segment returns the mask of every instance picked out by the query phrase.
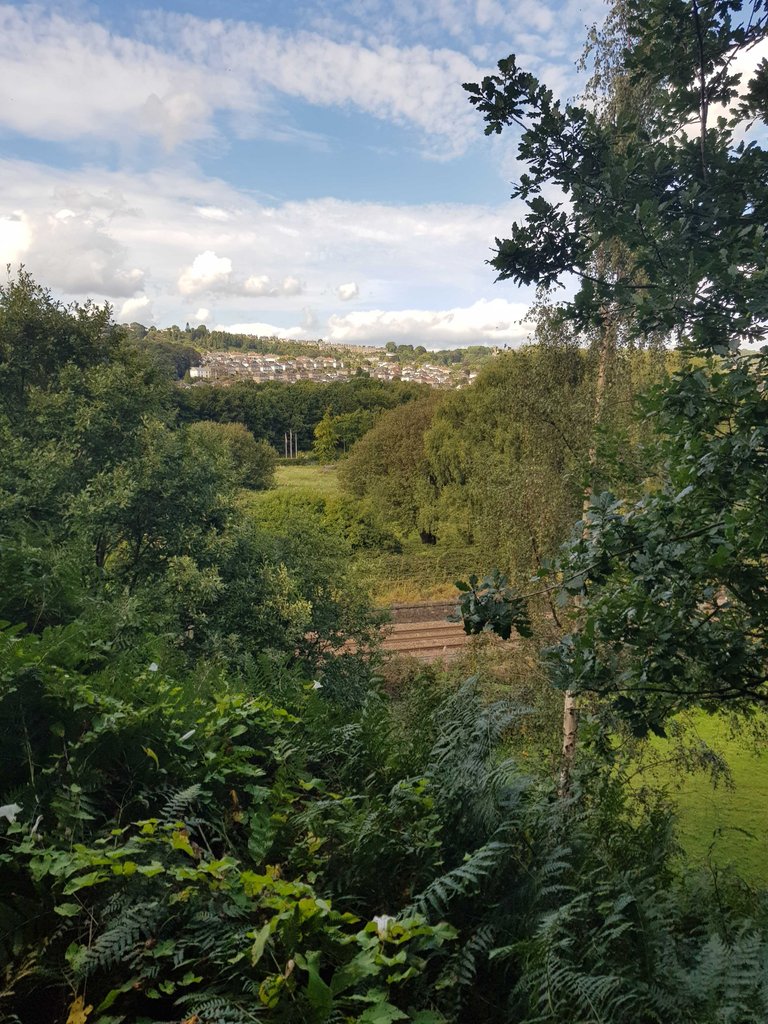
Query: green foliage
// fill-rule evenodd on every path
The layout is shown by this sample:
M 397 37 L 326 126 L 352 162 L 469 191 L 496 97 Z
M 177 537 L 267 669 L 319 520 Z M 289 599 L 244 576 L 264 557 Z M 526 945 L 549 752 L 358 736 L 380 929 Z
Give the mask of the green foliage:
M 187 429 L 191 437 L 203 447 L 215 452 L 217 448 L 225 450 L 231 461 L 234 482 L 249 489 L 256 490 L 268 489 L 274 485 L 277 453 L 266 441 L 258 440 L 240 423 L 218 423 L 207 421 L 201 421 L 189 425 Z
M 752 713 L 765 704 L 766 354 L 687 368 L 647 406 L 660 440 L 645 458 L 624 462 L 614 434 L 603 462 L 589 449 L 601 368 L 565 344 L 499 360 L 493 388 L 468 389 L 435 413 L 435 398 L 389 409 L 346 461 L 349 487 L 401 526 L 434 539 L 446 507 L 460 507 L 460 487 L 481 477 L 480 439 L 492 435 L 490 479 L 518 467 L 511 496 L 528 495 L 527 551 L 508 560 L 526 572 L 598 472 L 630 483 L 628 498 L 596 497 L 558 567 L 564 610 L 575 596 L 574 630 L 548 656 L 558 686 L 596 693 L 583 754 L 564 800 L 544 773 L 526 774 L 515 758 L 530 713 L 520 700 L 490 700 L 476 679 L 393 708 L 371 679 L 375 618 L 348 568 L 355 523 L 349 506 L 235 493 L 231 450 L 202 431 L 177 428 L 171 409 L 177 403 L 184 421 L 241 422 L 257 437 L 292 428 L 307 438 L 329 404 L 327 390 L 189 389 L 173 404 L 167 374 L 123 341 L 104 311 L 61 307 L 23 275 L 0 294 L 0 375 L 6 385 L 0 422 L 0 607 L 16 624 L 0 634 L 0 903 L 1 1013 L 23 1022 L 229 1020 L 473 1023 L 752 1024 L 768 1013 L 768 911 L 765 896 L 718 872 L 704 877 L 683 870 L 665 804 L 629 788 L 614 742 L 621 715 L 639 732 L 657 730 L 680 707 L 734 704 Z M 570 269 L 582 275 L 582 288 L 566 313 L 593 329 L 607 306 L 637 328 L 676 332 L 709 349 L 764 331 L 764 155 L 759 146 L 733 144 L 736 121 L 705 125 L 709 104 L 735 98 L 729 61 L 764 32 L 763 4 L 744 23 L 740 4 L 632 3 L 627 68 L 660 92 L 659 108 L 606 121 L 591 109 L 561 106 L 511 59 L 472 93 L 495 129 L 522 121 L 521 157 L 531 165 L 518 190 L 531 215 L 498 253 L 503 276 L 548 284 Z M 500 575 L 467 592 L 474 627 L 527 630 L 518 595 Z M 354 407 L 330 406 L 330 416 L 384 407 L 406 396 L 362 376 L 334 394 Z M 620 237 L 628 258 L 595 278 L 598 250 Z M 761 70 L 736 116 L 751 117 L 764 89 Z M 534 533 L 537 496 L 553 497 L 553 518 Z M 692 140 L 677 129 L 698 109 L 701 132 Z M 558 208 L 542 193 L 555 183 L 570 201 Z M 600 419 L 602 429 L 630 428 L 618 414 Z M 495 529 L 520 506 L 495 507 Z
M 434 488 L 429 476 L 423 444 L 424 435 L 432 420 L 438 400 L 435 396 L 429 396 L 391 410 L 380 417 L 376 424 L 356 445 L 339 470 L 340 483 L 356 496 L 366 498 L 403 532 L 420 531 L 423 538 L 433 536 L 435 519 L 432 496 Z
M 373 426 L 374 414 L 372 410 L 361 409 L 354 412 L 344 413 L 334 416 L 327 408 L 321 421 L 315 426 L 313 449 L 315 456 L 322 462 L 333 461 L 341 456 Z
M 120 330 L 111 323 L 108 307 L 99 308 L 91 304 L 66 308 L 52 299 L 50 293 L 35 283 L 29 274 L 22 270 L 15 279 L 10 279 L 0 290 L 0 392 L 3 410 L 12 416 L 25 403 L 31 388 L 47 388 L 68 363 L 75 362 L 82 366 L 96 365 L 109 358 L 121 343 Z
M 508 579 L 497 570 L 479 582 L 477 575 L 470 575 L 468 582 L 457 581 L 456 586 L 460 593 L 459 602 L 454 621 L 462 621 L 466 633 L 471 635 L 483 632 L 494 632 L 505 640 L 509 640 L 513 629 L 522 637 L 531 637 L 532 631 L 526 600 L 515 590 L 508 585 Z
M 324 791 L 323 782 L 309 774 L 303 758 L 300 721 L 264 696 L 228 690 L 224 685 L 190 702 L 181 688 L 152 666 L 118 693 L 103 689 L 103 680 L 58 667 L 63 634 L 23 638 L 8 632 L 0 635 L 0 717 L 20 730 L 18 743 L 4 749 L 3 798 L 10 789 L 18 810 L 0 821 L 6 986 L 1 998 L 24 1020 L 33 1018 L 40 998 L 60 1018 L 73 993 L 87 991 L 95 1022 L 119 1019 L 165 1020 L 216 1006 L 217 1016 L 269 1013 L 269 1020 L 325 1021 L 343 1010 L 347 1019 L 369 1021 L 388 1008 L 391 1019 L 416 1020 L 415 1007 L 429 1000 L 419 979 L 455 936 L 449 925 L 430 926 L 418 915 L 362 920 L 354 912 L 336 910 L 314 885 L 317 869 L 306 879 L 294 874 L 289 863 L 323 843 L 301 823 L 299 812 Z M 309 708 L 319 700 L 309 688 L 300 700 Z
M 586 465 L 593 379 L 583 355 L 576 348 L 539 348 L 504 353 L 482 372 L 471 386 L 443 399 L 426 436 L 428 470 L 437 482 L 439 521 L 457 524 L 463 536 L 477 543 L 483 562 L 510 568 L 514 579 L 529 576 L 539 560 L 554 550 L 578 511 Z
M 155 364 L 85 311 L 62 308 L 24 277 L 0 294 L 0 314 L 17 325 L 3 335 L 8 373 L 19 361 L 24 337 L 38 321 L 54 335 L 44 384 L 31 381 L 17 394 L 12 415 L 0 415 L 0 431 L 6 455 L 0 467 L 0 615 L 37 629 L 79 621 L 97 644 L 133 666 L 162 657 L 181 665 L 202 657 L 217 663 L 242 666 L 265 650 L 306 659 L 313 670 L 352 637 L 365 647 L 373 633 L 362 588 L 343 585 L 349 552 L 337 545 L 332 566 L 324 550 L 326 536 L 317 529 L 300 544 L 293 539 L 269 536 L 241 514 L 235 502 L 237 485 L 264 486 L 269 482 L 276 457 L 264 442 L 255 441 L 240 424 L 199 424 L 180 430 L 172 419 L 170 382 Z M 58 363 L 70 336 L 78 337 L 81 348 Z
M 525 973 L 521 988 L 531 995 L 531 1011 L 524 1019 L 549 1024 L 563 1020 L 602 1020 L 614 1022 L 711 1022 L 727 1020 L 757 1022 L 765 1012 L 767 990 L 764 964 L 757 949 L 765 942 L 765 905 L 735 879 L 690 875 L 679 883 L 668 873 L 659 854 L 670 847 L 664 815 L 652 814 L 641 827 L 628 824 L 619 787 L 614 783 L 598 792 L 602 805 L 597 817 L 619 815 L 610 819 L 610 842 L 605 842 L 595 830 L 598 823 L 588 812 L 568 820 L 568 838 L 550 853 L 542 867 L 541 916 L 533 937 L 515 946 L 499 947 L 491 953 L 494 959 L 522 955 Z
M 130 325 L 126 332 L 128 337 L 132 339 L 138 350 L 146 354 L 169 376 L 176 380 L 183 380 L 191 367 L 200 365 L 202 358 L 199 350 L 191 345 L 162 340 L 146 340 L 146 328 L 141 336 L 136 329 L 142 325 Z
M 304 381 L 298 383 L 235 381 L 226 387 L 204 384 L 178 390 L 175 397 L 181 421 L 188 423 L 201 420 L 225 423 L 240 422 L 257 438 L 267 441 L 278 451 L 283 451 L 285 434 L 292 430 L 301 451 L 310 451 L 313 446 L 315 429 L 326 414 L 334 421 L 334 452 L 337 443 L 343 452 L 371 423 L 377 412 L 411 401 L 429 391 L 428 386 L 394 381 L 382 381 L 360 376 L 346 381 L 327 383 Z
M 635 503 L 620 502 L 607 493 L 593 500 L 586 526 L 564 554 L 560 569 L 566 594 L 578 595 L 584 624 L 549 653 L 552 677 L 557 686 L 605 694 L 638 733 L 662 730 L 666 718 L 691 705 L 714 711 L 726 703 L 746 709 L 764 705 L 767 699 L 765 676 L 767 629 L 764 571 L 768 543 L 765 387 L 768 375 L 766 355 L 744 355 L 681 372 L 666 391 L 657 391 L 648 401 L 647 414 L 659 431 L 659 461 L 662 467 L 658 485 Z
M 635 88 L 653 97 L 653 103 L 623 104 L 607 119 L 599 109 L 554 100 L 552 91 L 518 66 L 514 55 L 499 62 L 499 72 L 465 88 L 487 122 L 486 133 L 498 133 L 511 125 L 520 130 L 518 156 L 526 168 L 512 196 L 526 205 L 525 221 L 515 224 L 509 239 L 499 240 L 493 264 L 502 278 L 551 288 L 568 272 L 581 280 L 575 299 L 562 305 L 563 313 L 584 329 L 600 324 L 608 307 L 621 312 L 637 338 L 657 330 L 689 341 L 697 348 L 723 352 L 745 340 L 765 337 L 765 267 L 766 152 L 758 143 L 739 140 L 743 131 L 766 111 L 737 96 L 745 84 L 748 97 L 758 93 L 760 74 L 750 83 L 741 82 L 733 62 L 766 35 L 766 14 L 762 0 L 690 4 L 677 0 L 632 0 L 624 5 L 626 38 L 632 42 L 622 52 L 623 72 Z M 620 266 L 600 265 L 595 254 L 616 244 L 626 254 Z M 568 200 L 564 206 L 552 193 L 553 188 Z

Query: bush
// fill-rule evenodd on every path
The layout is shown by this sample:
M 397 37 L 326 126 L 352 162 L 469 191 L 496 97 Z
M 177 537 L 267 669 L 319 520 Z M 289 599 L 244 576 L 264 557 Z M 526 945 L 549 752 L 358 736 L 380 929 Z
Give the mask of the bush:
M 278 454 L 267 441 L 256 439 L 250 431 L 240 423 L 218 423 L 211 421 L 202 421 L 190 425 L 187 430 L 192 438 L 198 443 L 207 448 L 223 448 L 231 461 L 233 479 L 239 485 L 255 491 L 273 487 Z

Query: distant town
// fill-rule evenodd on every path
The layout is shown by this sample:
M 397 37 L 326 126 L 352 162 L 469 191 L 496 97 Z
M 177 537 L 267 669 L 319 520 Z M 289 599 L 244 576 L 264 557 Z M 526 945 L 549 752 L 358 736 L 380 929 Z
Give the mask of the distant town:
M 477 372 L 462 366 L 443 366 L 426 363 L 415 365 L 403 365 L 395 354 L 379 349 L 366 349 L 364 354 L 359 351 L 354 359 L 319 355 L 285 356 L 237 351 L 218 351 L 205 353 L 199 365 L 190 367 L 189 376 L 191 381 L 205 380 L 220 383 L 242 379 L 294 383 L 300 381 L 330 382 L 346 380 L 361 373 L 379 380 L 423 383 L 438 388 L 454 388 L 463 386 L 475 379 Z
M 362 375 L 384 381 L 400 381 L 426 384 L 436 388 L 461 388 L 472 382 L 483 365 L 500 353 L 500 349 L 479 345 L 456 349 L 427 350 L 423 345 L 387 343 L 383 348 L 366 345 L 330 343 L 321 339 L 313 341 L 299 341 L 207 330 L 204 326 L 179 328 L 174 326 L 164 328 L 150 327 L 135 322 L 124 326 L 128 337 L 141 346 L 149 347 L 164 356 L 173 367 L 179 382 L 186 386 L 213 383 L 224 386 L 238 380 L 294 382 L 307 381 L 327 383 L 347 380 Z

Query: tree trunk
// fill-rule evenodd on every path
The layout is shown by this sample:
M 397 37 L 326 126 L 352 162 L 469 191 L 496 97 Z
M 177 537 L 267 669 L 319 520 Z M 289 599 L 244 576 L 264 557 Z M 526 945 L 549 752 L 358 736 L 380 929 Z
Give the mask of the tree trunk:
M 615 340 L 607 312 L 604 313 L 598 350 L 598 363 L 595 387 L 594 414 L 592 434 L 588 454 L 588 480 L 584 490 L 582 510 L 583 528 L 583 537 L 588 533 L 587 519 L 594 490 L 597 466 L 597 432 L 604 410 L 608 363 L 609 358 L 615 348 Z M 569 793 L 573 765 L 576 751 L 579 713 L 576 698 L 572 691 L 565 691 L 564 702 L 561 762 L 558 792 L 562 798 Z

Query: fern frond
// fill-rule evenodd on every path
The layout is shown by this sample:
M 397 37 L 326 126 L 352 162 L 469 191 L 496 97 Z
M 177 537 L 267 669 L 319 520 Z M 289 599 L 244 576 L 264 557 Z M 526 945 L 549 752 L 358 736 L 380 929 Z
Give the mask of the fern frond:
M 126 908 L 117 920 L 110 924 L 84 952 L 79 966 L 87 973 L 113 967 L 129 957 L 140 943 L 150 937 L 158 926 L 167 916 L 167 909 L 158 900 L 135 904 Z

